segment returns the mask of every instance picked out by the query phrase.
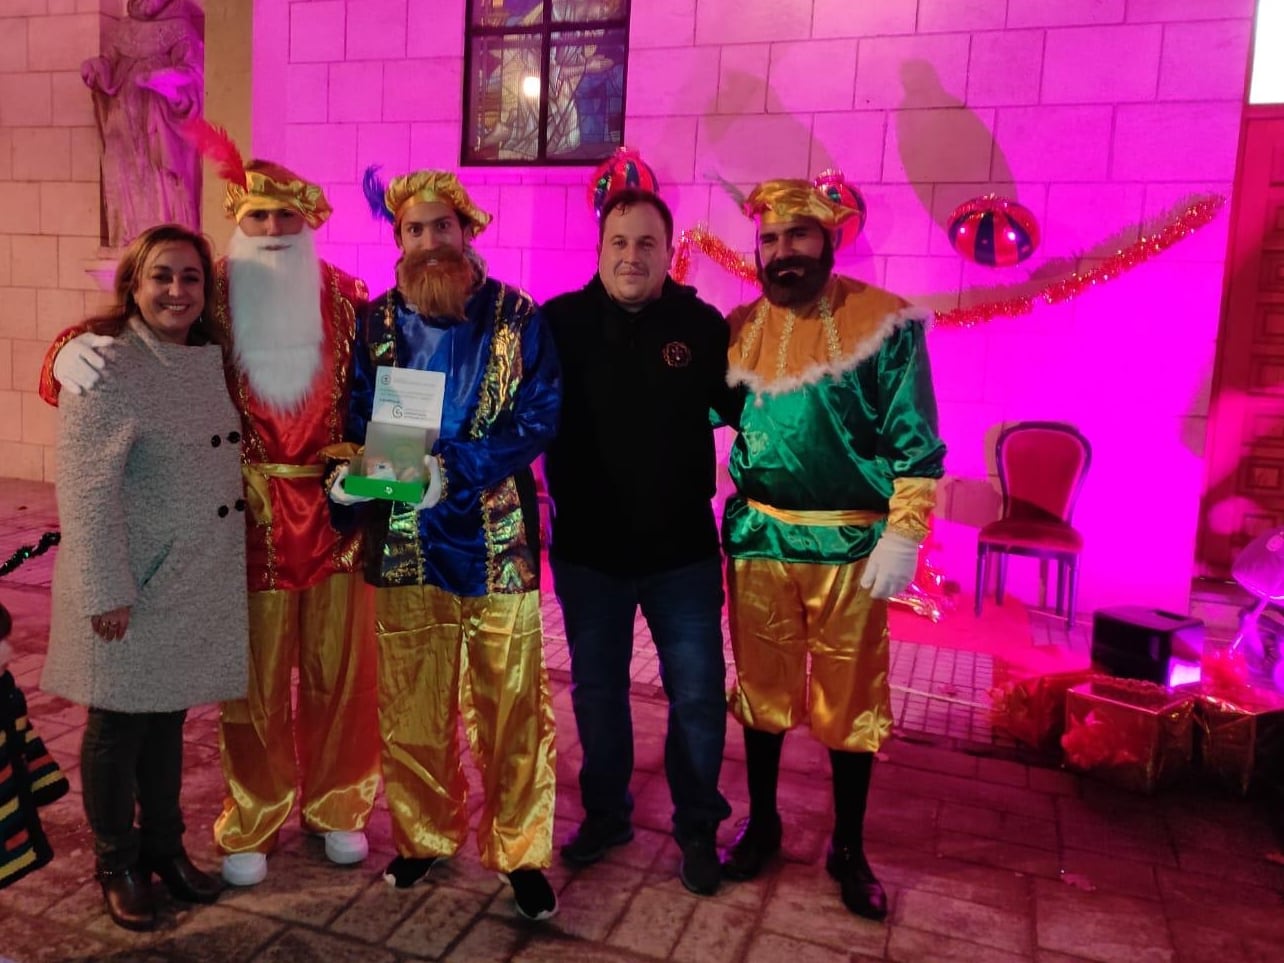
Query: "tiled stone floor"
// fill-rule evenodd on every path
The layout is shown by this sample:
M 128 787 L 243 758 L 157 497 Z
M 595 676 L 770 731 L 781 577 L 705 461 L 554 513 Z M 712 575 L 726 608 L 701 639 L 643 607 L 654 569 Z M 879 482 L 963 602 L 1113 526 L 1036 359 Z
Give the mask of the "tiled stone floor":
M 268 882 L 252 890 L 228 893 L 212 908 L 164 903 L 161 929 L 134 935 L 111 925 L 101 912 L 75 766 L 84 712 L 36 689 L 47 627 L 49 555 L 0 579 L 0 597 L 16 616 L 14 673 L 29 696 L 33 721 L 71 777 L 74 792 L 43 813 L 57 852 L 55 863 L 0 893 L 0 961 L 231 961 L 629 961 L 662 960 L 720 963 L 855 961 L 1178 961 L 1263 962 L 1284 959 L 1284 870 L 1265 856 L 1279 846 L 1260 807 L 1199 786 L 1144 799 L 1046 766 L 1026 764 L 993 738 L 979 709 L 993 667 L 985 655 L 916 645 L 896 647 L 894 672 L 900 729 L 877 768 L 867 824 L 868 851 L 892 898 L 889 922 L 877 925 L 846 914 L 822 865 L 832 815 L 824 751 L 802 733 L 787 740 L 779 794 L 786 824 L 785 858 L 755 882 L 727 885 L 713 898 L 691 897 L 674 878 L 679 853 L 667 833 L 670 808 L 662 763 L 665 711 L 652 654 L 640 643 L 635 680 L 637 839 L 596 866 L 573 872 L 556 863 L 550 873 L 561 899 L 561 913 L 546 925 L 525 924 L 515 917 L 508 889 L 478 865 L 471 846 L 426 885 L 396 892 L 377 875 L 392 852 L 385 811 L 378 810 L 371 827 L 372 855 L 364 866 L 338 869 L 325 861 L 319 841 L 290 828 L 273 857 Z M 188 723 L 184 792 L 189 851 L 205 866 L 217 865 L 208 830 L 222 798 L 214 709 L 202 709 Z M 548 613 L 548 654 L 559 728 L 557 838 L 571 832 L 579 816 L 575 774 L 580 756 L 569 705 L 567 663 L 557 615 Z M 56 525 L 49 487 L 0 480 L 0 560 Z M 736 813 L 720 834 L 726 843 L 746 810 L 743 751 L 733 726 L 721 781 Z

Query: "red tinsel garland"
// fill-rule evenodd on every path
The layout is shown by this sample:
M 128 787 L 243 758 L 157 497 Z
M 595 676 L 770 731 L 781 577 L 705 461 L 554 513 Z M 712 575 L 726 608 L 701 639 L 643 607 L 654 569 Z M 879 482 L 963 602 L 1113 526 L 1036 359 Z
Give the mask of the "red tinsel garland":
M 729 272 L 748 282 L 757 282 L 757 270 L 753 260 L 745 257 L 731 248 L 722 240 L 700 226 L 682 232 L 679 238 L 672 273 L 674 280 L 683 284 L 690 266 L 693 248 L 707 257 Z
M 997 317 L 1015 317 L 1031 313 L 1036 303 L 1056 304 L 1073 299 L 1088 290 L 1102 286 L 1167 249 L 1212 221 L 1224 205 L 1226 198 L 1221 195 L 1214 195 L 1192 203 L 1176 214 L 1172 220 L 1154 233 L 1146 235 L 1089 270 L 1052 283 L 1034 293 L 940 312 L 935 317 L 935 324 L 944 327 L 969 328 Z M 683 283 L 689 270 L 693 251 L 698 251 L 744 281 L 757 281 L 756 266 L 752 260 L 735 251 L 724 242 L 701 227 L 681 232 L 671 276 Z

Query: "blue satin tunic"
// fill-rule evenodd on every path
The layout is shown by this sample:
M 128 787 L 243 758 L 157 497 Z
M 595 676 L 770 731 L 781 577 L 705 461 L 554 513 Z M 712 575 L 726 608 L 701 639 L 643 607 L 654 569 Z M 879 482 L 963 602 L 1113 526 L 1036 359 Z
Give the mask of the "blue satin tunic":
M 370 503 L 363 508 L 367 542 L 366 578 L 376 586 L 428 584 L 462 596 L 523 592 L 539 588 L 538 512 L 531 464 L 556 433 L 561 400 L 560 372 L 552 339 L 537 307 L 526 293 L 489 278 L 468 298 L 465 321 L 420 316 L 394 288 L 370 304 L 358 327 L 347 437 L 363 444 L 372 408 L 376 368 L 387 365 L 444 372 L 446 383 L 441 435 L 433 450 L 443 460 L 445 493 L 441 503 L 422 511 L 401 502 Z

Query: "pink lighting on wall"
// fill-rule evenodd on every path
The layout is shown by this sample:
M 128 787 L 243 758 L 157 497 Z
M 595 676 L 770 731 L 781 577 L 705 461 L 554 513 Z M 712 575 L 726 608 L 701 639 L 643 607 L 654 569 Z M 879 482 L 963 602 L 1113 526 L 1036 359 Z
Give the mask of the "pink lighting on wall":
M 770 176 L 806 177 L 832 165 L 859 187 L 868 208 L 868 226 L 838 257 L 838 269 L 943 311 L 993 300 L 996 290 L 1038 287 L 1099 264 L 1192 194 L 1229 193 L 1234 173 L 1241 102 L 1248 46 L 1251 4 L 1141 3 L 1127 23 L 1100 22 L 1088 5 L 1048 0 L 1003 4 L 746 0 L 633 3 L 625 136 L 654 169 L 679 231 L 702 225 L 737 251 L 752 252 L 753 228 L 709 174 L 714 173 L 745 189 Z M 1202 445 L 1222 292 L 1227 225 L 1224 215 L 1195 237 L 1073 301 L 967 330 L 936 329 L 929 335 L 943 430 L 950 450 L 938 521 L 936 565 L 949 577 L 969 581 L 978 527 L 996 516 L 992 442 L 1004 424 L 1027 420 L 1067 421 L 1090 437 L 1095 460 L 1074 519 L 1087 540 L 1081 564 L 1080 609 L 1128 602 L 1185 611 L 1204 470 Z M 459 168 L 463 1 L 442 3 L 444 25 L 428 31 L 403 0 L 347 5 L 258 0 L 256 34 L 289 41 L 255 45 L 254 149 L 322 180 L 337 211 L 319 238 L 322 253 L 381 291 L 391 283 L 396 251 L 388 232 L 363 211 L 357 182 L 364 165 L 381 162 L 389 176 L 411 167 Z M 583 198 L 592 168 L 462 169 L 475 201 L 497 217 L 476 245 L 497 278 L 522 285 L 540 299 L 583 285 L 595 271 L 596 223 Z M 1038 252 L 1023 264 L 990 268 L 968 263 L 956 254 L 943 227 L 959 204 L 992 191 L 1020 200 L 1042 229 Z M 754 295 L 754 288 L 706 259 L 695 258 L 687 281 L 724 311 Z M 1038 602 L 1037 566 L 1012 568 L 1010 590 L 1028 604 Z M 378 53 L 390 34 L 404 38 L 399 48 Z

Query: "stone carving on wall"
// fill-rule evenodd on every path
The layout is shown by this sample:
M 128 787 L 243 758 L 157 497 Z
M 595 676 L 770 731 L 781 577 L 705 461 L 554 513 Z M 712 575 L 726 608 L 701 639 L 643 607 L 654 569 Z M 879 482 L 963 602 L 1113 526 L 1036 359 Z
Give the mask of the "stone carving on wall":
M 81 76 L 92 93 L 101 143 L 101 163 L 106 245 L 120 249 L 149 226 L 171 221 L 199 229 L 200 161 L 197 151 L 178 133 L 181 122 L 203 112 L 203 12 L 190 0 L 127 0 L 127 15 L 104 31 L 102 55 L 82 62 Z

